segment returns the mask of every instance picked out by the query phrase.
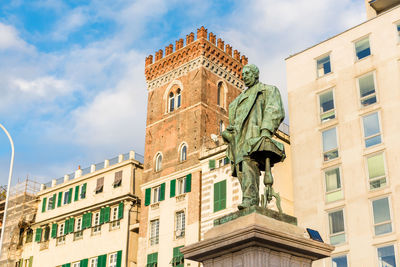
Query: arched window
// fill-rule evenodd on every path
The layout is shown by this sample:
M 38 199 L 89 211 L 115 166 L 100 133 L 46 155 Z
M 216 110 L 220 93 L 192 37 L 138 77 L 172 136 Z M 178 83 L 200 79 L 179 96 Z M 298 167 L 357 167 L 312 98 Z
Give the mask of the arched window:
M 218 84 L 218 90 L 217 103 L 218 105 L 223 107 L 224 103 L 224 91 L 223 84 L 224 83 L 220 82 Z
M 225 127 L 223 121 L 221 120 L 219 124 L 219 131 L 221 135 L 222 133 L 225 129 Z
M 156 155 L 155 166 L 155 171 L 157 172 L 161 170 L 162 166 L 162 157 L 161 153 L 159 153 Z
M 178 109 L 181 105 L 181 90 L 179 87 L 176 92 L 177 96 L 176 94 L 177 102 L 177 107 Z
M 187 146 L 188 145 L 184 144 L 181 146 L 180 155 L 180 161 L 182 162 L 186 160 L 187 158 Z
M 174 109 L 174 93 L 172 92 L 170 92 L 169 97 L 169 112 L 172 112 Z

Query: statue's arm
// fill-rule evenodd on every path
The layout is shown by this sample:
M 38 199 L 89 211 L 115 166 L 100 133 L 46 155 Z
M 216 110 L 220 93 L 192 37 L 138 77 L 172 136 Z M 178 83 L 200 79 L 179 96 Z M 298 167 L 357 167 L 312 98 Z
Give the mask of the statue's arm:
M 265 107 L 264 107 L 262 124 L 261 127 L 261 135 L 271 137 L 275 132 L 278 128 L 284 118 L 285 114 L 280 93 L 277 87 L 273 86 L 269 87 L 270 92 L 268 94 L 265 90 L 264 94 Z

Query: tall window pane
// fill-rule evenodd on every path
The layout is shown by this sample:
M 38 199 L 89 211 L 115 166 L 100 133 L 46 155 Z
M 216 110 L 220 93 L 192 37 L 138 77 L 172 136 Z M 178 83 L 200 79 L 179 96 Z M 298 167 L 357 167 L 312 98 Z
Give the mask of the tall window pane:
M 336 128 L 333 128 L 322 132 L 323 142 L 323 149 L 324 161 L 327 161 L 338 157 L 337 141 L 336 132 Z
M 335 245 L 340 244 L 345 242 L 344 220 L 343 214 L 343 210 L 333 212 L 329 213 L 329 217 L 330 235 L 330 241 L 332 245 Z
M 378 254 L 378 258 L 379 266 L 386 267 L 396 267 L 396 261 L 395 257 L 394 246 L 392 245 L 389 246 L 381 247 L 377 249 Z
M 369 38 L 367 37 L 355 43 L 355 47 L 357 59 L 359 60 L 368 56 L 371 54 L 370 47 Z
M 317 59 L 317 71 L 318 77 L 320 77 L 331 72 L 331 67 L 330 58 L 330 54 L 319 59 Z
M 383 234 L 392 232 L 391 219 L 390 215 L 389 202 L 388 197 L 372 201 L 374 219 L 374 223 L 375 235 L 381 235 Z
M 348 266 L 347 261 L 347 255 L 343 255 L 343 256 L 332 257 L 332 267 L 346 267 Z
M 157 219 L 150 222 L 150 244 L 153 245 L 158 244 L 159 242 L 159 219 Z
M 169 112 L 172 112 L 174 109 L 174 95 L 172 91 L 169 95 Z
M 374 78 L 374 75 L 375 74 L 371 73 L 359 78 L 358 81 L 360 92 L 360 101 L 362 106 L 367 106 L 369 105 L 377 102 Z
M 177 97 L 176 95 L 177 101 L 177 107 L 178 109 L 181 105 L 181 91 L 178 87 L 177 93 Z
M 320 107 L 320 114 L 321 122 L 324 122 L 329 120 L 335 118 L 335 111 L 333 95 L 333 91 L 331 89 L 330 91 L 323 93 L 319 95 Z
M 381 143 L 381 137 L 380 130 L 378 113 L 374 113 L 363 117 L 364 132 L 365 142 L 365 146 L 368 147 Z
M 382 187 L 386 185 L 385 169 L 384 158 L 383 153 L 381 154 L 374 155 L 372 156 L 367 158 L 368 175 L 369 177 L 370 189 L 374 189 Z
M 341 189 L 340 171 L 339 168 L 334 168 L 336 169 L 329 170 L 325 172 L 326 195 L 326 201 L 329 202 L 335 201 L 343 198 L 343 192 Z

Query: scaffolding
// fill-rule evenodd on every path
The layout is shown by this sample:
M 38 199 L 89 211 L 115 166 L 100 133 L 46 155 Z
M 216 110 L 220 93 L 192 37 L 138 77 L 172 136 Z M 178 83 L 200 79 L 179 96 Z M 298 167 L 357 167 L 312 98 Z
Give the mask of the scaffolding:
M 9 199 L 7 211 L 7 215 L 4 227 L 4 233 L 2 249 L 0 256 L 0 267 L 14 267 L 16 261 L 20 258 L 22 251 L 22 243 L 24 235 L 26 231 L 34 221 L 37 208 L 37 193 L 40 189 L 40 184 L 27 178 L 26 180 L 17 184 L 10 189 Z M 4 207 L 5 199 L 0 202 L 0 209 L 3 204 L 3 210 L 0 216 L 4 215 Z

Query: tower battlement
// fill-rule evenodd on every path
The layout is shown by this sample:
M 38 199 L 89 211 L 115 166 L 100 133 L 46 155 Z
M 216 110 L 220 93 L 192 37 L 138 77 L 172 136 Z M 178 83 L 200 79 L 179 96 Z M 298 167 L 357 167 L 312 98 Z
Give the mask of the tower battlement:
M 145 75 L 147 82 L 151 81 L 183 64 L 188 62 L 200 56 L 204 56 L 204 57 L 228 71 L 234 76 L 241 79 L 242 71 L 243 66 L 247 64 L 248 58 L 242 54 L 242 57 L 237 49 L 233 50 L 232 46 L 226 43 L 220 38 L 217 39 L 216 35 L 211 32 L 209 34 L 207 29 L 203 26 L 197 30 L 196 40 L 193 32 L 192 32 L 186 36 L 186 44 L 184 45 L 182 38 L 175 42 L 175 51 L 172 43 L 165 47 L 165 56 L 163 55 L 164 51 L 161 49 L 155 52 L 154 61 L 153 60 L 153 55 L 149 55 L 145 60 Z

